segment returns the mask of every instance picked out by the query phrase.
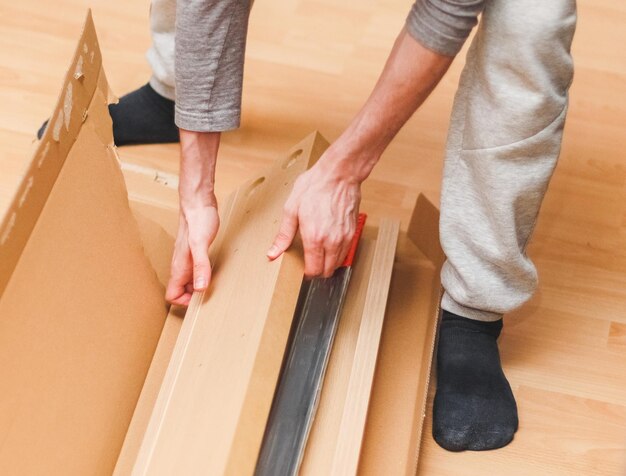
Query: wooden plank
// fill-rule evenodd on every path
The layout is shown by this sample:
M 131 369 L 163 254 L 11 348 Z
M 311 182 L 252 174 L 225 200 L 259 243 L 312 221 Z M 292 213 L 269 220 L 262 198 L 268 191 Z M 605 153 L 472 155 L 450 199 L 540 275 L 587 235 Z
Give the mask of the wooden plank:
M 132 473 L 155 404 L 181 329 L 186 310 L 184 307 L 172 306 L 169 311 L 155 352 L 121 450 L 115 467 L 114 476 L 124 476 Z M 160 195 L 163 191 L 163 185 L 159 184 L 154 188 L 152 176 L 147 181 L 145 176 L 129 184 L 127 171 L 125 177 L 129 191 L 129 196 L 138 197 L 139 201 L 131 200 L 131 207 L 134 211 L 135 217 L 139 219 L 146 211 L 166 229 L 174 230 L 178 222 L 178 210 L 172 215 L 172 207 L 178 204 L 178 197 L 169 197 L 169 200 L 163 202 L 161 207 L 150 204 L 152 197 Z M 233 203 L 232 195 L 223 200 L 218 196 L 219 208 L 223 227 L 228 221 Z M 159 247 L 163 257 L 171 260 L 173 244 L 169 247 L 160 242 Z M 140 226 L 141 233 L 145 235 L 145 230 Z M 144 236 L 144 249 L 146 249 L 146 240 Z
M 212 284 L 207 292 L 195 294 L 188 310 L 134 467 L 133 474 L 252 474 L 260 446 L 292 319 L 303 270 L 301 255 L 297 246 L 272 263 L 264 256 L 277 232 L 284 202 L 296 177 L 316 160 L 328 144 L 319 134 L 314 134 L 297 146 L 263 175 L 239 188 L 235 194 L 231 213 L 226 225 L 222 228 L 211 251 L 214 274 Z
M 338 435 L 337 443 L 331 468 L 331 474 L 341 476 L 356 474 L 360 453 L 380 340 L 393 266 L 399 230 L 399 222 L 391 219 L 382 219 L 380 224 L 363 314 L 354 356 L 352 369 Z

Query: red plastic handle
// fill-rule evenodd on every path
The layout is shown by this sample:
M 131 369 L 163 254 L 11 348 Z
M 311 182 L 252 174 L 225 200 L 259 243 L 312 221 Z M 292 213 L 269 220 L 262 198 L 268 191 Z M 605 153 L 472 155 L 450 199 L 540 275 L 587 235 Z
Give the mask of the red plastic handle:
M 358 245 L 361 236 L 364 228 L 367 217 L 366 213 L 361 213 L 358 215 L 356 229 L 352 240 L 350 248 L 346 257 L 342 265 L 344 267 L 348 267 L 352 266 Z

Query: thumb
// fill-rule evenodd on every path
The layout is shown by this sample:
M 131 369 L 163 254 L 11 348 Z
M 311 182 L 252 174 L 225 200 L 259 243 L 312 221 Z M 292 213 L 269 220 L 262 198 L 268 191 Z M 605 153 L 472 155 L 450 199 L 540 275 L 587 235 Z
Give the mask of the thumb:
M 211 277 L 211 267 L 208 255 L 208 244 L 205 240 L 197 243 L 190 243 L 190 247 L 193 260 L 193 285 L 194 291 L 200 291 L 204 290 L 208 287 Z
M 272 245 L 267 253 L 268 258 L 271 260 L 278 258 L 281 254 L 289 248 L 296 234 L 298 227 L 298 221 L 296 213 L 285 212 L 281 224 L 279 231 Z
M 188 242 L 193 262 L 193 287 L 194 291 L 203 291 L 208 287 L 211 279 L 211 266 L 208 255 L 208 249 L 215 238 L 219 227 L 219 218 L 216 208 L 210 207 L 206 210 L 202 210 L 201 214 L 190 214 L 190 219 L 187 221 L 189 229 L 188 234 Z

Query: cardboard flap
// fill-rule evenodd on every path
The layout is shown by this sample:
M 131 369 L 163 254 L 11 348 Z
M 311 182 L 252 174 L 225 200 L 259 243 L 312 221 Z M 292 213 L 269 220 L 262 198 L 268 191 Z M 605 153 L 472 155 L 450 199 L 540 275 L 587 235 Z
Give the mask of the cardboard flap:
M 62 475 L 111 474 L 141 390 L 166 314 L 163 289 L 143 250 L 141 236 L 128 204 L 127 193 L 112 140 L 112 130 L 107 105 L 110 95 L 102 67 L 93 22 L 89 13 L 52 119 L 2 227 L 0 250 L 0 374 L 2 385 L 0 399 L 0 474 Z
M 29 237 L 45 204 L 47 198 L 87 115 L 87 110 L 96 89 L 100 89 L 108 100 L 110 94 L 106 80 L 101 73 L 101 56 L 90 11 L 86 19 L 84 28 L 66 77 L 54 111 L 50 118 L 49 124 L 37 148 L 33 159 L 0 225 L 0 296 L 6 286 Z

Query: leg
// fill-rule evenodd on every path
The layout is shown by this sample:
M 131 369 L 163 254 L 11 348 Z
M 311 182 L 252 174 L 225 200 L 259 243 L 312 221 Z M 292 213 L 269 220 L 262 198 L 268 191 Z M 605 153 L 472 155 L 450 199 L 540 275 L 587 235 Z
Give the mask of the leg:
M 460 100 L 455 109 L 464 108 L 463 124 L 453 124 L 446 160 L 441 201 L 441 242 L 448 259 L 442 270 L 442 281 L 445 291 L 442 308 L 466 317 L 486 321 L 497 320 L 529 299 L 537 285 L 536 269 L 525 252 L 540 206 L 558 157 L 567 105 L 567 92 L 572 76 L 572 60 L 569 52 L 575 23 L 575 6 L 573 0 L 542 1 L 538 0 L 515 1 L 493 0 L 487 6 L 467 60 L 466 73 L 460 86 Z
M 147 53 L 147 58 L 151 66 L 153 73 L 149 83 L 136 90 L 121 97 L 118 104 L 112 104 L 109 109 L 113 122 L 113 132 L 116 145 L 179 142 L 178 129 L 174 123 L 175 91 L 174 56 L 175 34 L 176 0 L 152 0 L 150 12 L 150 24 L 153 43 Z
M 152 44 L 146 55 L 153 73 L 149 83 L 154 90 L 162 96 L 175 101 L 175 68 L 174 64 L 175 52 L 176 0 L 153 0 L 151 5 L 150 14 L 150 26 L 151 30 Z
M 470 49 L 455 102 L 447 148 L 441 202 L 441 242 L 447 258 L 442 270 L 442 283 L 445 290 L 442 302 L 443 316 L 438 353 L 438 388 L 435 400 L 433 431 L 436 441 L 451 450 L 495 448 L 509 443 L 517 427 L 517 413 L 513 395 L 501 369 L 496 341 L 502 325 L 502 315 L 529 300 L 537 285 L 536 269 L 525 252 L 540 206 L 558 157 L 567 106 L 567 93 L 572 77 L 571 43 L 575 25 L 575 0 L 556 0 L 552 2 L 493 0 L 487 4 L 476 36 Z
M 178 129 L 175 124 L 174 50 L 176 0 L 153 0 L 150 15 L 151 30 L 153 43 L 147 54 L 153 73 L 149 83 L 121 97 L 118 103 L 109 105 L 109 111 L 112 117 L 114 142 L 118 145 L 179 142 Z M 37 136 L 40 140 L 48 124 L 46 120 L 37 132 Z

